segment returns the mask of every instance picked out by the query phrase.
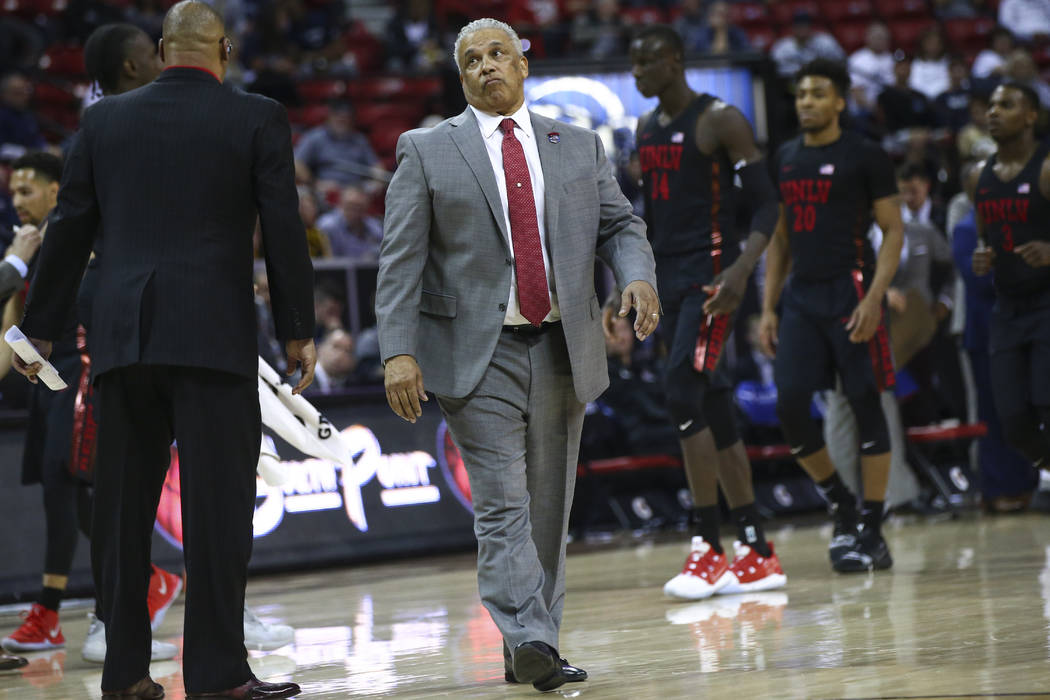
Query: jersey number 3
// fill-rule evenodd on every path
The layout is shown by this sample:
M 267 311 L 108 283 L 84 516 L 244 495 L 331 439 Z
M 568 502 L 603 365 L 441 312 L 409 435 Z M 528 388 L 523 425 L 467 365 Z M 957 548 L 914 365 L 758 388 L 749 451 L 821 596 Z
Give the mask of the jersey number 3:
M 816 223 L 816 213 L 814 205 L 810 204 L 803 205 L 801 204 L 794 204 L 793 209 L 794 219 L 793 232 L 800 232 L 804 231 L 809 232 L 813 231 Z

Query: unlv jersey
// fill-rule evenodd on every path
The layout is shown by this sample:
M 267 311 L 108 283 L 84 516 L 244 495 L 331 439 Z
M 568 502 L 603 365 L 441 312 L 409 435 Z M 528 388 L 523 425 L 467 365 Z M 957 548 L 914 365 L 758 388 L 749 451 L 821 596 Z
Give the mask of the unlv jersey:
M 698 150 L 695 140 L 697 120 L 717 98 L 707 93 L 696 97 L 683 112 L 663 127 L 652 114 L 639 128 L 637 140 L 643 183 L 648 233 L 655 258 L 662 296 L 675 297 L 710 280 L 739 256 L 738 242 L 734 227 L 736 204 L 733 167 L 723 149 L 711 156 Z
M 1001 180 L 994 172 L 995 154 L 989 158 L 978 180 L 975 205 L 983 223 L 985 239 L 995 252 L 994 265 L 996 290 L 1003 296 L 1020 299 L 1050 290 L 1050 267 L 1031 267 L 1013 250 L 1018 246 L 1034 240 L 1050 241 L 1050 202 L 1041 192 L 1039 186 L 1040 170 L 1050 150 L 1045 144 L 1038 147 L 1032 157 L 1018 175 L 1008 181 Z

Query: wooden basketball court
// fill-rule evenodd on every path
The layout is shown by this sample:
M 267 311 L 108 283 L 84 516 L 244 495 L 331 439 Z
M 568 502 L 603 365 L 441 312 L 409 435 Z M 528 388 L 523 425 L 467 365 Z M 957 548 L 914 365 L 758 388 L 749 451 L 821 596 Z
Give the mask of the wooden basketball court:
M 893 520 L 885 528 L 895 559 L 894 570 L 871 575 L 834 575 L 826 559 L 827 526 L 784 526 L 771 532 L 790 582 L 784 590 L 716 598 L 694 603 L 665 600 L 661 585 L 680 568 L 686 552 L 685 535 L 638 539 L 624 534 L 601 546 L 572 545 L 568 568 L 568 596 L 560 652 L 590 673 L 590 681 L 564 686 L 548 696 L 603 698 L 845 698 L 1050 697 L 1050 517 L 1043 515 L 989 518 L 970 514 L 959 521 Z M 504 683 L 500 638 L 477 597 L 473 556 L 458 555 L 251 580 L 248 603 L 265 619 L 284 621 L 297 627 L 295 643 L 271 653 L 252 652 L 252 667 L 262 679 L 292 679 L 303 685 L 303 698 L 538 698 L 532 687 Z M 87 604 L 62 610 L 66 650 L 30 655 L 30 667 L 0 677 L 0 698 L 35 700 L 98 698 L 101 668 L 82 661 L 79 650 L 87 627 Z M 179 659 L 153 664 L 152 673 L 173 700 L 184 698 Z M 181 644 L 181 602 L 173 606 L 157 636 Z M 4 633 L 20 624 L 17 615 L 10 611 L 0 617 Z

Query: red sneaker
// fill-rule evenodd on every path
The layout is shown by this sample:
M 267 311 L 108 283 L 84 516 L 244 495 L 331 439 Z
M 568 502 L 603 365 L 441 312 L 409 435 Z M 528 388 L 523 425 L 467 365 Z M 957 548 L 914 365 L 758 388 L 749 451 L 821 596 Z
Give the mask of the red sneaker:
M 726 594 L 765 591 L 786 586 L 787 579 L 781 567 L 772 542 L 769 542 L 770 556 L 765 558 L 749 546 L 738 541 L 734 542 L 735 557 L 730 569 L 733 576 L 733 580 L 718 592 Z
M 168 610 L 178 596 L 182 589 L 182 578 L 178 575 L 164 570 L 151 563 L 152 571 L 149 586 L 147 604 L 151 622 L 151 628 L 155 631 L 161 624 Z
M 23 612 L 24 622 L 14 633 L 0 641 L 4 649 L 13 652 L 40 651 L 64 647 L 65 641 L 61 631 L 58 613 L 48 609 L 38 604 L 33 604 L 28 612 Z
M 732 581 L 732 576 L 725 556 L 716 552 L 702 537 L 694 536 L 692 540 L 691 549 L 681 573 L 666 583 L 663 590 L 666 595 L 681 598 L 696 600 L 707 598 L 720 590 Z

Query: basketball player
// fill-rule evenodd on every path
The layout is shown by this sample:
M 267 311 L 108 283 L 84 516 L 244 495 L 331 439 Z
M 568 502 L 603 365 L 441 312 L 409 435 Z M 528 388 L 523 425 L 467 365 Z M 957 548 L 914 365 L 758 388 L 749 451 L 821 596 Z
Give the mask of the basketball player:
M 681 573 L 667 582 L 663 591 L 671 596 L 698 600 L 719 592 L 761 591 L 782 586 L 787 582 L 771 543 L 766 540 L 754 502 L 750 464 L 733 420 L 732 380 L 720 356 L 731 329 L 732 315 L 743 298 L 749 276 L 768 241 L 777 217 L 777 196 L 747 119 L 736 109 L 709 94 L 696 94 L 686 82 L 683 63 L 684 50 L 680 36 L 667 25 L 652 25 L 641 30 L 631 44 L 630 53 L 637 88 L 646 97 L 659 97 L 659 106 L 639 120 L 637 142 L 643 180 L 649 238 L 654 251 L 665 318 L 658 331 L 667 349 L 665 388 L 670 416 L 678 434 L 693 502 L 691 517 L 694 527 L 691 551 Z M 733 564 L 729 564 L 720 543 L 718 493 L 720 482 L 738 533 Z M 745 198 L 754 204 L 751 231 L 741 254 L 734 224 L 737 206 L 734 181 L 739 176 Z M 604 317 L 607 335 L 612 333 L 613 309 L 607 308 Z
M 1040 107 L 1037 94 L 1027 85 L 1009 82 L 995 89 L 988 108 L 989 131 L 999 150 L 979 168 L 974 192 L 979 242 L 972 259 L 974 274 L 982 276 L 993 272 L 997 298 L 991 322 L 991 370 L 993 395 L 1007 441 L 1039 469 L 1050 466 L 1050 351 L 1050 147 L 1035 140 L 1034 130 Z
M 890 467 L 890 445 L 887 425 L 880 403 L 880 392 L 894 385 L 893 367 L 884 322 L 883 299 L 899 262 L 903 231 L 894 170 L 888 157 L 879 147 L 853 132 L 843 132 L 838 121 L 849 93 L 849 75 L 843 64 L 820 58 L 804 66 L 797 75 L 796 110 L 802 134 L 781 146 L 775 167 L 782 201 L 779 220 L 768 250 L 760 338 L 764 351 L 775 356 L 775 379 L 778 391 L 778 414 L 792 453 L 828 499 L 834 520 L 834 532 L 828 553 L 834 570 L 842 572 L 890 568 L 893 560 L 880 530 Z M 812 392 L 832 387 L 837 374 L 858 425 L 864 499 L 859 514 L 855 495 L 845 485 L 829 456 L 819 424 L 810 415 Z M 884 234 L 877 262 L 867 235 L 873 215 Z M 783 289 L 781 314 L 776 313 Z

